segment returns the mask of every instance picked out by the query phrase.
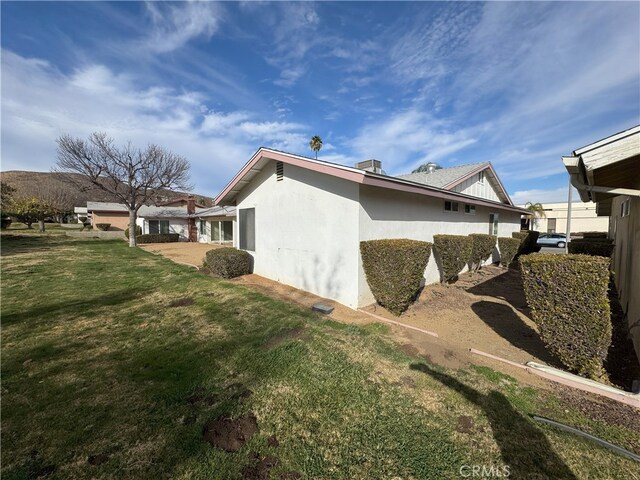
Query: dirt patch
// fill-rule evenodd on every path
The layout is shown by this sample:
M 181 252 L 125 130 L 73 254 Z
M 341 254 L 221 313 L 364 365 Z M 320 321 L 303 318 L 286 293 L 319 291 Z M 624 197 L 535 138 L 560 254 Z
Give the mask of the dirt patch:
M 141 248 L 152 253 L 161 255 L 166 257 L 177 263 L 200 267 L 203 263 L 206 252 L 217 248 L 221 248 L 221 245 L 200 243 L 184 242 L 175 242 L 177 243 L 153 244 L 140 245 Z
M 296 327 L 281 334 L 276 335 L 272 337 L 263 344 L 262 349 L 269 350 L 277 347 L 289 340 L 293 340 L 298 339 L 304 340 L 307 336 L 306 330 L 304 326 L 299 326 L 301 327 Z
M 405 344 L 400 345 L 400 349 L 407 355 L 413 357 L 418 357 L 419 355 L 419 350 L 413 345 L 409 343 Z
M 621 426 L 636 432 L 640 431 L 640 416 L 637 409 L 629 405 L 607 399 L 603 397 L 572 389 L 556 386 L 554 390 L 563 401 L 577 409 L 588 418 L 606 423 Z M 640 449 L 640 442 L 638 446 Z
M 242 478 L 249 480 L 268 480 L 271 469 L 278 464 L 278 459 L 274 457 L 268 456 L 262 458 L 256 453 L 254 454 L 255 462 L 251 465 L 246 466 L 242 471 Z
M 87 458 L 87 462 L 91 465 L 95 466 L 100 465 L 107 462 L 109 459 L 109 455 L 103 453 L 101 454 L 91 455 Z
M 473 417 L 466 415 L 458 416 L 456 430 L 460 433 L 469 434 L 473 432 L 474 426 Z
M 275 435 L 271 435 L 267 440 L 267 442 L 270 447 L 274 447 L 274 448 L 279 446 L 279 441 L 278 441 L 276 436 Z
M 203 389 L 198 389 L 187 398 L 187 403 L 195 406 L 202 405 L 211 406 L 215 404 L 218 400 L 218 395 L 209 393 Z
M 279 475 L 280 480 L 296 480 L 302 478 L 301 474 L 297 472 L 284 472 Z
M 237 452 L 253 435 L 259 431 L 256 416 L 251 412 L 244 416 L 234 419 L 224 417 L 220 417 L 207 423 L 204 427 L 203 432 L 204 440 L 213 446 L 228 452 Z
M 193 298 L 189 297 L 183 297 L 185 298 L 176 299 L 171 301 L 167 306 L 171 308 L 188 306 L 193 305 L 195 301 Z

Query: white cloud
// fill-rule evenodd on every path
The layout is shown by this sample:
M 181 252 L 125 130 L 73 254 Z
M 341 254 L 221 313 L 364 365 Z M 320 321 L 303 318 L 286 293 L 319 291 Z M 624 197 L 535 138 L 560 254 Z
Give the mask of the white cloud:
M 44 61 L 25 58 L 5 49 L 2 54 L 2 169 L 49 170 L 56 161 L 56 138 L 63 134 L 84 137 L 94 131 L 104 131 L 121 144 L 131 140 L 134 145 L 144 146 L 149 143 L 156 143 L 184 156 L 190 161 L 197 192 L 214 196 L 261 145 L 306 153 L 308 140 L 304 131 L 306 127 L 298 123 L 266 121 L 254 112 L 246 111 L 217 112 L 206 107 L 206 97 L 199 92 L 174 90 L 161 85 L 148 88 L 139 88 L 133 77 L 116 74 L 103 65 L 88 66 L 69 74 L 62 73 Z
M 471 133 L 463 130 L 450 131 L 444 123 L 429 117 L 426 113 L 413 109 L 391 115 L 388 119 L 364 126 L 350 143 L 353 151 L 360 159 L 375 158 L 381 160 L 386 171 L 390 173 L 404 173 L 420 163 L 428 161 L 437 161 L 476 142 Z
M 542 189 L 534 189 L 517 191 L 509 195 L 515 205 L 523 205 L 528 202 L 535 203 L 542 203 L 567 202 L 568 198 L 568 182 L 566 186 L 548 190 Z M 575 202 L 581 201 L 574 187 L 572 195 L 572 201 Z
M 152 22 L 152 29 L 143 43 L 146 49 L 158 53 L 167 53 L 178 49 L 194 38 L 202 37 L 208 40 L 217 31 L 222 13 L 220 5 L 216 2 L 207 2 L 190 1 L 173 4 L 162 2 L 146 2 L 147 11 Z

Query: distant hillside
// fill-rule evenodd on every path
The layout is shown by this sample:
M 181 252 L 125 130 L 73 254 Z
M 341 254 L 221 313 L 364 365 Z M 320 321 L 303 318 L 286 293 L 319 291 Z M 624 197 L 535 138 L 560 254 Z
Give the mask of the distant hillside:
M 14 171 L 0 172 L 0 179 L 15 189 L 14 198 L 29 197 L 38 197 L 38 191 L 44 187 L 62 191 L 67 198 L 71 198 L 74 206 L 85 206 L 87 201 L 110 202 L 118 202 L 115 197 L 96 187 L 80 175 L 72 174 L 74 178 L 81 186 L 80 188 L 73 184 L 64 180 L 62 175 L 58 173 L 47 172 Z M 168 190 L 163 190 L 159 198 L 151 200 L 160 203 L 187 195 L 187 193 Z M 213 206 L 213 199 L 202 195 L 194 194 L 196 201 L 207 206 Z

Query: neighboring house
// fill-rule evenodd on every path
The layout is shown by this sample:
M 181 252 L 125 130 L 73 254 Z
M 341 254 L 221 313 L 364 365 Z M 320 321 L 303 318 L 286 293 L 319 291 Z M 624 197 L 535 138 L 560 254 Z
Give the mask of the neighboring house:
M 236 211 L 234 207 L 219 207 L 196 209 L 196 216 L 198 220 L 198 241 L 206 243 L 216 243 L 233 245 L 233 241 L 237 234 Z
M 111 224 L 110 230 L 117 230 L 124 231 L 129 225 L 129 220 L 128 211 L 125 205 L 117 203 L 107 202 L 87 202 L 87 211 L 91 218 L 91 223 L 94 229 L 97 229 L 96 224 Z
M 195 202 L 190 204 L 179 201 L 176 206 L 161 205 L 163 206 L 145 205 L 138 210 L 137 224 L 142 230 L 143 234 L 157 234 L 176 233 L 180 235 L 180 241 L 197 241 L 203 243 L 233 243 L 235 228 L 235 208 L 225 207 L 216 207 L 208 208 L 198 207 Z M 87 209 L 93 216 L 93 227 L 98 223 L 111 223 L 110 230 L 125 230 L 129 225 L 128 209 L 124 204 L 97 202 L 87 202 Z
M 434 234 L 452 234 L 489 233 L 507 237 L 520 229 L 520 216 L 526 211 L 513 205 L 491 165 L 486 163 L 440 170 L 415 176 L 392 177 L 382 173 L 382 166 L 378 160 L 362 162 L 355 168 L 325 162 L 261 147 L 214 201 L 216 205 L 236 207 L 238 216 L 238 233 L 234 244 L 254 256 L 254 273 L 332 299 L 354 308 L 370 304 L 375 301 L 366 281 L 359 251 L 360 241 L 390 238 L 407 238 L 432 242 Z M 433 254 L 425 271 L 425 282 L 439 282 L 440 276 Z M 444 184 L 440 179 L 437 187 L 429 184 L 436 177 L 449 176 Z
M 583 203 L 579 202 L 573 202 L 571 212 L 571 229 L 573 234 L 577 234 L 585 232 L 608 232 L 609 222 L 608 218 L 596 216 L 596 204 L 592 202 Z M 539 217 L 532 221 L 536 225 L 531 225 L 531 229 L 544 233 L 566 233 L 568 206 L 568 202 L 561 202 L 557 203 L 546 203 L 542 204 L 544 209 L 545 217 Z M 524 208 L 524 204 L 520 207 Z
M 615 246 L 612 262 L 612 267 L 621 305 L 627 317 L 636 352 L 640 359 L 640 125 L 630 129 L 603 139 L 574 151 L 571 156 L 563 157 L 564 164 L 571 177 L 571 182 L 575 186 L 584 202 L 591 201 L 596 204 L 596 211 L 599 216 L 609 217 L 609 237 L 614 240 Z

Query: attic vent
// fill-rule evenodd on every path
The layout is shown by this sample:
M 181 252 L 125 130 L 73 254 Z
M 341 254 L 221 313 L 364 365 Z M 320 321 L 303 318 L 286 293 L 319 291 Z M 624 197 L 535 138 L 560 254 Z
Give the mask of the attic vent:
M 279 161 L 277 162 L 276 163 L 276 175 L 277 181 L 279 181 L 283 180 L 284 170 L 284 166 L 283 162 Z

